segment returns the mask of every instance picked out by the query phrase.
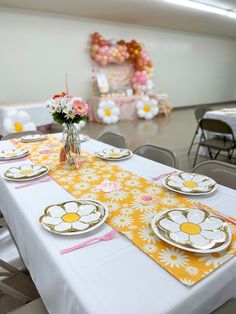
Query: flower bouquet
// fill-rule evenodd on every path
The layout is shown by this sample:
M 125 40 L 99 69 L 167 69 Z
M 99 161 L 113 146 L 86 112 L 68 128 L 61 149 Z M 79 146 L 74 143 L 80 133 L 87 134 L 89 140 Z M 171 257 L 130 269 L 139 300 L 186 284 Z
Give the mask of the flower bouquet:
M 47 106 L 49 110 L 52 115 L 54 121 L 59 124 L 64 125 L 63 140 L 63 147 L 60 153 L 60 162 L 67 160 L 69 166 L 75 166 L 77 167 L 80 163 L 80 139 L 78 131 L 85 126 L 87 118 L 88 110 L 88 105 L 80 98 L 71 96 L 64 92 L 54 96 L 47 101 Z

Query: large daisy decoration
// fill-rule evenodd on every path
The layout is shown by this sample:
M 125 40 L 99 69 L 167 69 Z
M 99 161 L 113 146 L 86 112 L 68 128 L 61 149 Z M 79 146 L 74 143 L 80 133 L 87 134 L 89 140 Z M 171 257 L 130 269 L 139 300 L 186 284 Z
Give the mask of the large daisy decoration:
M 104 222 L 108 215 L 107 209 L 101 203 L 90 201 L 83 200 L 79 201 L 69 201 L 61 204 L 53 205 L 46 208 L 44 215 L 40 217 L 40 221 L 43 226 L 50 231 L 55 233 L 64 234 L 77 234 L 82 233 L 93 230 Z
M 8 111 L 5 118 L 3 122 L 3 124 L 5 131 L 9 133 L 16 132 L 20 132 L 32 130 L 36 130 L 36 125 L 31 121 L 31 117 L 30 116 L 26 111 L 20 110 L 10 110 L 12 111 Z
M 120 110 L 117 104 L 112 100 L 104 100 L 100 101 L 97 112 L 98 115 L 104 123 L 109 124 L 116 123 L 119 121 L 120 111 Z
M 179 172 L 174 174 L 173 174 L 166 177 L 163 181 L 163 185 L 168 188 L 177 192 L 179 192 L 185 194 L 201 194 L 213 192 L 216 188 L 216 182 L 212 179 L 203 175 L 192 173 Z
M 136 105 L 137 113 L 137 115 L 141 118 L 147 119 L 151 119 L 155 117 L 158 114 L 159 110 L 158 105 L 156 100 L 147 96 L 138 101 Z
M 209 249 L 214 247 L 218 247 L 219 245 L 224 243 L 229 237 L 227 223 L 222 219 L 211 214 L 205 210 L 195 209 L 190 208 L 185 210 L 179 209 L 171 210 L 161 216 L 156 222 L 156 226 L 162 230 L 167 238 L 171 240 L 175 243 L 185 246 L 198 249 Z

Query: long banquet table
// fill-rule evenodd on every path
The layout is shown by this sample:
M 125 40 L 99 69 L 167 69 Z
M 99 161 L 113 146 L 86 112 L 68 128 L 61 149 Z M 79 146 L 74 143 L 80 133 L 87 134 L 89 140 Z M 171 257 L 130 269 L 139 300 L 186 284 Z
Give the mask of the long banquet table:
M 149 314 L 191 314 L 210 313 L 231 298 L 236 298 L 236 259 L 233 258 L 221 267 L 192 287 L 186 287 L 140 250 L 122 235 L 115 239 L 94 244 L 66 255 L 61 255 L 58 250 L 75 244 L 96 234 L 103 234 L 112 228 L 105 224 L 102 228 L 85 236 L 64 237 L 50 233 L 42 228 L 38 221 L 46 206 L 74 199 L 71 195 L 54 181 L 35 185 L 22 189 L 15 190 L 17 183 L 5 181 L 1 175 L 0 182 L 0 206 L 26 265 L 49 313 L 54 314 Z M 236 191 L 219 185 L 218 190 L 213 194 L 203 197 L 198 197 L 198 200 L 226 214 L 236 217 L 235 201 L 236 197 Z M 172 168 L 135 155 L 130 159 L 118 163 L 120 167 L 147 178 L 169 172 Z M 89 152 L 95 152 L 109 145 L 90 139 L 82 144 L 82 149 Z M 3 140 L 0 144 L 0 149 L 12 147 L 11 143 Z M 0 164 L 0 175 L 1 173 L 14 164 Z M 29 161 L 16 161 L 14 165 L 30 162 Z

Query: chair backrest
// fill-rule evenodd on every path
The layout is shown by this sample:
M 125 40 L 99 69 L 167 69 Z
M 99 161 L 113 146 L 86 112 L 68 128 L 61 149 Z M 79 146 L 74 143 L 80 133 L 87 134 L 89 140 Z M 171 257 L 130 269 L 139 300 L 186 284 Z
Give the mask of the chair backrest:
M 43 133 L 39 131 L 35 131 L 33 130 L 31 131 L 17 132 L 6 134 L 8 135 L 3 136 L 1 140 L 9 140 L 15 138 L 19 138 L 23 136 L 30 135 L 39 134 L 43 134 Z
M 170 150 L 165 148 L 163 148 L 148 144 L 138 147 L 134 152 L 134 154 L 141 156 L 146 158 L 175 168 L 177 167 L 176 154 Z
M 116 147 L 119 148 L 126 148 L 127 146 L 126 140 L 125 140 L 124 136 L 111 132 L 106 132 L 97 139 L 97 140 L 105 143 Z
M 223 121 L 222 120 L 214 119 L 203 118 L 200 122 L 199 124 L 202 130 L 218 133 L 224 134 L 225 135 L 227 134 L 232 135 L 233 139 L 234 138 L 232 129 L 230 125 Z
M 202 174 L 210 177 L 220 184 L 236 190 L 236 165 L 229 164 L 224 162 L 213 160 L 211 161 L 206 161 L 199 164 L 191 170 L 193 171 L 191 172 Z
M 202 119 L 207 111 L 211 111 L 213 109 L 209 106 L 201 106 L 196 108 L 194 113 L 195 115 L 195 117 L 198 123 L 201 119 Z

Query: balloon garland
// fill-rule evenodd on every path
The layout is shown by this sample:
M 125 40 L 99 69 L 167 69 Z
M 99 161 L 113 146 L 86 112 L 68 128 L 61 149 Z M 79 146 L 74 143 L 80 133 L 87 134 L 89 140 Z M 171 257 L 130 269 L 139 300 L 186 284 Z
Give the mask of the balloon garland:
M 150 91 L 153 87 L 153 83 L 151 79 L 153 75 L 153 65 L 151 60 L 147 52 L 144 48 L 142 44 L 139 43 L 134 39 L 127 43 L 125 40 L 120 40 L 116 42 L 114 39 L 106 40 L 102 35 L 97 32 L 92 34 L 91 41 L 90 55 L 93 60 L 100 66 L 105 66 L 109 64 L 123 64 L 126 62 L 131 62 L 133 66 L 132 86 L 136 93 L 144 93 Z

